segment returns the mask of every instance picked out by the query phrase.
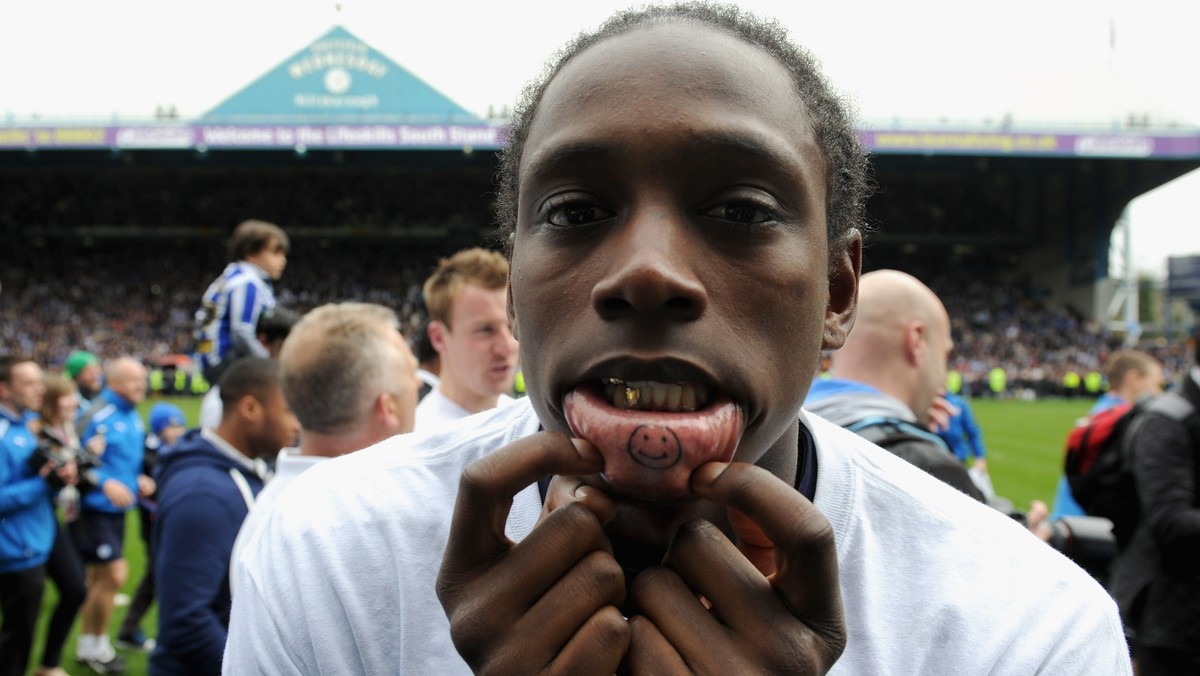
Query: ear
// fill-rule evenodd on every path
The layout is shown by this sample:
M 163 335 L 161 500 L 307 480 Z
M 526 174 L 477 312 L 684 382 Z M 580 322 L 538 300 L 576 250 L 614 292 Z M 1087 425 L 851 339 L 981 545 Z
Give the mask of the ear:
M 921 363 L 926 356 L 927 347 L 925 337 L 926 327 L 924 323 L 919 320 L 914 319 L 909 321 L 905 328 L 904 335 L 904 349 L 905 355 L 910 364 L 917 365 Z
M 239 414 L 248 421 L 257 425 L 260 423 L 264 415 L 264 409 L 261 403 L 258 399 L 251 395 L 246 395 L 238 400 L 236 408 Z
M 427 332 L 433 347 L 440 354 L 444 353 L 446 349 L 447 334 L 449 330 L 445 324 L 439 320 L 431 320 L 427 327 Z
M 401 404 L 401 398 L 386 392 L 380 392 L 376 399 L 372 408 L 372 416 L 378 420 L 389 429 L 393 429 L 399 425 L 399 407 Z
M 858 286 L 861 274 L 862 246 L 861 232 L 854 228 L 846 237 L 845 251 L 832 262 L 829 272 L 829 300 L 825 317 L 822 350 L 836 350 L 842 347 L 854 323 L 857 308 Z

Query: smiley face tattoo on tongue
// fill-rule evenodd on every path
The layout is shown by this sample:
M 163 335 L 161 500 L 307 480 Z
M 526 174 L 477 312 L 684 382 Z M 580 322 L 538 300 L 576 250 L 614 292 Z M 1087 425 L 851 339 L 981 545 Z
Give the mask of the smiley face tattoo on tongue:
M 600 476 L 615 494 L 642 501 L 667 501 L 685 499 L 691 495 L 689 480 L 692 472 L 707 461 L 731 461 L 742 432 L 742 412 L 727 395 L 710 394 L 705 386 L 685 383 L 629 382 L 611 378 L 602 382 L 580 385 L 564 397 L 564 413 L 573 434 L 592 443 L 602 454 L 606 465 Z

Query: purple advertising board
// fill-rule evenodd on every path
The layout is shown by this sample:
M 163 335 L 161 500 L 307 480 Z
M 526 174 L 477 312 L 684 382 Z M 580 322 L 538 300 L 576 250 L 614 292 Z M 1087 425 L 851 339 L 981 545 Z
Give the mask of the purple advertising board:
M 503 125 L 490 124 L 253 124 L 162 123 L 158 124 L 107 126 L 0 126 L 0 150 L 107 149 L 281 149 L 362 149 L 493 150 L 501 148 L 505 138 Z M 1180 135 L 993 132 L 907 131 L 861 130 L 860 138 L 866 148 L 875 154 L 902 154 L 1076 157 L 1200 159 L 1200 131 Z

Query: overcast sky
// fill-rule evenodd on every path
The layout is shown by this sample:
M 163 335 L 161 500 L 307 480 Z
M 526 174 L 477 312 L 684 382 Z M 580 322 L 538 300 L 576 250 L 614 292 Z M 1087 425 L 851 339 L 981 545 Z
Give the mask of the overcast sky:
M 530 0 L 446 2 L 387 0 L 344 0 L 341 4 L 322 0 L 211 0 L 188 4 L 150 0 L 31 0 L 6 3 L 0 35 L 0 115 L 17 119 L 151 117 L 157 105 L 175 106 L 184 118 L 202 114 L 339 23 L 473 113 L 512 104 L 522 86 L 568 38 L 630 3 L 599 0 L 583 3 Z M 781 20 L 795 40 L 816 54 L 836 87 L 856 104 L 861 118 L 874 126 L 891 120 L 995 122 L 1008 113 L 1019 123 L 1105 126 L 1135 110 L 1156 120 L 1200 124 L 1200 88 L 1196 84 L 1200 55 L 1200 2 L 1169 0 L 1012 0 L 1002 3 L 931 0 L 807 3 L 796 0 L 745 0 L 743 8 Z M 1165 255 L 1200 254 L 1200 171 L 1134 202 L 1132 211 L 1138 267 L 1162 275 Z

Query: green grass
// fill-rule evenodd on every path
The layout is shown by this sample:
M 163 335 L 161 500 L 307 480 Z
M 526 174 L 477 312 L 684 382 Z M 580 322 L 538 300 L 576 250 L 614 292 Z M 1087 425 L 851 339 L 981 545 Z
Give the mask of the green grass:
M 1094 403 L 1091 399 L 1025 401 L 976 399 L 971 402 L 984 438 L 989 470 L 997 494 L 1009 498 L 1017 508 L 1026 509 L 1032 499 L 1041 499 L 1051 506 L 1058 480 L 1061 474 L 1065 440 L 1076 420 L 1084 416 Z
M 1031 500 L 1038 499 L 1051 503 L 1061 468 L 1064 441 L 1075 421 L 1086 414 L 1093 402 L 1086 399 L 1027 402 L 1007 400 L 974 399 L 972 406 L 982 430 L 987 451 L 989 471 L 998 494 L 1011 499 L 1018 508 L 1027 508 Z M 128 521 L 125 552 L 130 566 L 130 575 L 123 592 L 132 596 L 145 568 L 145 550 L 140 539 L 138 520 L 132 511 Z M 40 657 L 46 622 L 58 595 L 52 586 L 48 584 L 34 657 Z M 64 649 L 63 667 L 73 674 L 91 673 L 74 663 L 75 640 L 78 628 L 78 622 Z M 148 673 L 146 655 L 122 650 L 130 676 Z M 180 406 L 191 426 L 197 425 L 200 402 L 199 398 L 166 399 Z M 157 608 L 152 606 L 142 625 L 148 636 L 156 636 Z M 116 609 L 109 630 L 114 636 L 126 613 L 126 607 Z M 157 400 L 150 400 L 141 406 L 144 416 Z

